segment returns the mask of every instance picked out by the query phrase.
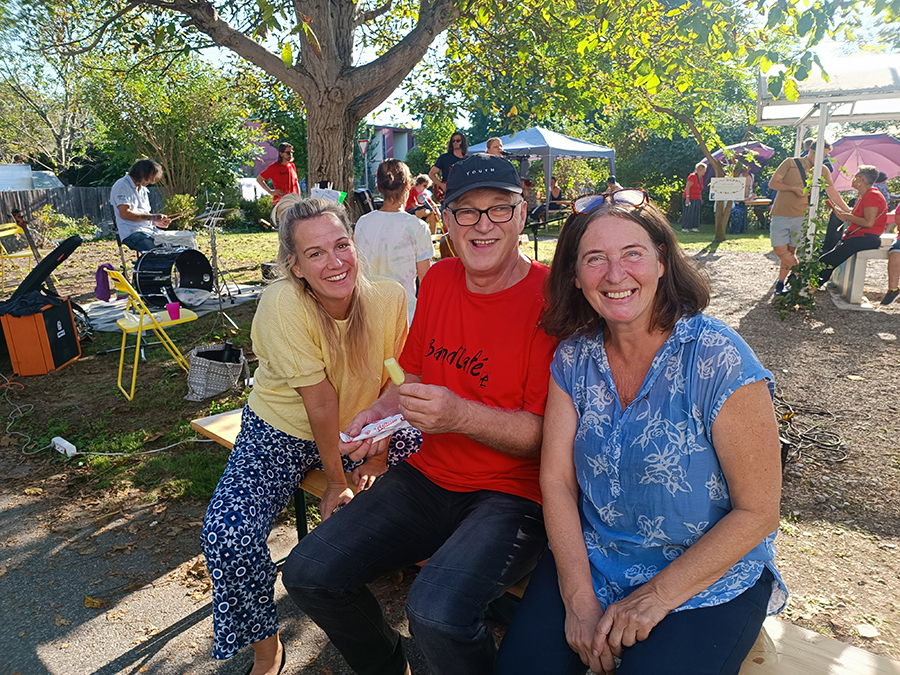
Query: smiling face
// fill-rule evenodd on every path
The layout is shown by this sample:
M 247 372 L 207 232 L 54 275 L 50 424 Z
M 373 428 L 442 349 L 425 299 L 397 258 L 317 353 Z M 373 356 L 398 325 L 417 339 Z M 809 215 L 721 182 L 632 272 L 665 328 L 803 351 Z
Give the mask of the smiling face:
M 595 311 L 604 319 L 611 330 L 625 328 L 649 331 L 659 279 L 664 275 L 665 267 L 646 231 L 634 221 L 605 214 L 589 224 L 579 244 L 575 283 Z
M 524 202 L 521 195 L 498 189 L 485 188 L 471 190 L 461 196 L 451 205 L 453 209 L 469 208 L 485 210 L 495 206 L 516 204 L 511 220 L 504 223 L 493 223 L 486 213 L 482 214 L 478 222 L 471 226 L 460 226 L 451 212 L 446 212 L 445 223 L 449 223 L 449 231 L 455 251 L 466 269 L 467 275 L 488 278 L 494 275 L 501 276 L 519 262 L 518 238 L 524 227 L 525 215 Z
M 294 227 L 294 249 L 296 253 L 291 262 L 291 270 L 296 277 L 305 280 L 310 286 L 314 294 L 329 315 L 338 320 L 346 318 L 355 286 L 358 270 L 358 260 L 354 244 L 338 219 L 329 213 L 298 223 Z
M 856 190 L 860 195 L 868 191 L 872 186 L 865 178 L 861 173 L 856 173 L 853 178 L 851 182 L 852 188 Z

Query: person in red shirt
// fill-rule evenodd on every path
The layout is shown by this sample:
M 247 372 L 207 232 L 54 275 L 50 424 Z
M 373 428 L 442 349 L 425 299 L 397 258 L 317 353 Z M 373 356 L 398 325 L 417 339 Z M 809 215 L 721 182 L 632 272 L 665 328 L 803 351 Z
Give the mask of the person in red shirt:
M 477 153 L 454 165 L 447 184 L 444 219 L 458 257 L 437 262 L 425 277 L 420 288 L 417 310 L 399 363 L 406 372 L 403 385 L 390 384 L 381 397 L 350 424 L 345 432 L 353 436 L 365 425 L 400 412 L 424 436 L 418 459 L 398 464 L 302 540 L 285 563 L 282 581 L 293 599 L 326 633 L 356 673 L 409 674 L 398 633 L 388 623 L 366 584 L 388 572 L 429 558 L 410 588 L 406 605 L 410 628 L 434 675 L 492 674 L 496 651 L 493 633 L 484 623 L 485 606 L 534 567 L 546 543 L 538 477 L 544 409 L 555 342 L 538 326 L 548 268 L 520 253 L 517 239 L 525 227 L 526 213 L 519 176 L 507 159 Z M 352 458 L 385 452 L 384 441 L 345 443 L 342 448 Z
M 688 175 L 683 193 L 682 232 L 699 232 L 702 202 L 702 192 L 704 185 L 704 178 L 707 166 L 702 162 L 695 164 L 695 171 Z
M 285 142 L 278 145 L 278 161 L 266 168 L 257 178 L 259 185 L 269 194 L 273 196 L 273 205 L 277 203 L 281 196 L 289 193 L 300 194 L 298 176 L 293 161 L 293 148 L 291 144 Z M 271 180 L 272 188 L 267 185 L 266 180 Z
M 819 276 L 819 285 L 826 283 L 830 278 L 835 268 L 855 254 L 864 250 L 876 249 L 880 247 L 880 235 L 885 231 L 887 223 L 887 206 L 884 196 L 874 185 L 878 175 L 878 169 L 871 165 L 860 165 L 852 181 L 852 187 L 857 190 L 859 198 L 852 211 L 845 211 L 835 204 L 828 202 L 837 216 L 847 223 L 843 236 L 834 248 L 821 256 L 819 261 L 822 266 Z

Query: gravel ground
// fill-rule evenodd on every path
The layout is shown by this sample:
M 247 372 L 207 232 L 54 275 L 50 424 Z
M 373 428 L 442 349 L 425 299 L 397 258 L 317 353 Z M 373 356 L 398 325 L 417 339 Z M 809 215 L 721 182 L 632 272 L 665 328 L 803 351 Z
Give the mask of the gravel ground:
M 715 290 L 709 312 L 735 327 L 775 375 L 780 399 L 791 404 L 796 425 L 808 424 L 838 435 L 833 447 L 792 447 L 786 467 L 778 561 L 792 595 L 784 619 L 876 653 L 900 660 L 900 577 L 897 550 L 900 540 L 900 468 L 898 388 L 900 301 L 885 310 L 865 312 L 837 310 L 827 292 L 818 293 L 816 311 L 788 311 L 783 321 L 770 302 L 777 264 L 773 257 L 754 253 L 718 252 L 696 256 L 709 273 Z M 208 582 L 196 547 L 205 503 L 146 503 L 141 493 L 110 495 L 87 489 L 88 481 L 71 469 L 38 456 L 24 458 L 16 447 L 0 447 L 0 470 L 6 478 L 0 490 L 0 675 L 116 673 L 243 673 L 247 668 L 249 653 L 223 663 L 212 660 Z M 293 607 L 279 585 L 278 605 L 289 656 L 285 673 L 344 675 L 350 672 L 324 635 Z M 406 640 L 415 674 L 428 673 L 408 634 L 402 609 L 413 570 L 378 581 L 375 591 Z M 871 262 L 865 287 L 876 305 L 885 290 L 886 264 Z M 287 552 L 295 539 L 290 527 L 281 523 L 270 540 L 276 553 Z M 86 293 L 94 280 L 81 270 L 64 281 L 70 294 Z

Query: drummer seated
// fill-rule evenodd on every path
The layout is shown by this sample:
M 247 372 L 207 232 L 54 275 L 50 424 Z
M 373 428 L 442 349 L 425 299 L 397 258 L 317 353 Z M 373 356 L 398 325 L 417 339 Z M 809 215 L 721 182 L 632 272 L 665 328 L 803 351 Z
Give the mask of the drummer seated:
M 159 229 L 163 221 L 167 227 L 169 219 L 165 216 L 161 216 L 161 220 L 154 223 L 156 230 L 151 234 L 144 230 L 134 231 L 121 240 L 122 244 L 139 253 L 163 246 L 184 246 L 197 250 L 196 238 L 193 232 L 180 230 L 170 232 Z M 149 214 L 153 216 L 162 214 Z

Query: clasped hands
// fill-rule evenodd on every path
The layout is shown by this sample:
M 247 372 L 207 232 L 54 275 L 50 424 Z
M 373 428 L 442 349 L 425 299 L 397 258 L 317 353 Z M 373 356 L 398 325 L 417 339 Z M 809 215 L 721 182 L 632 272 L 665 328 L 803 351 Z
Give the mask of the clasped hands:
M 434 434 L 460 431 L 460 421 L 464 415 L 466 401 L 444 386 L 424 384 L 416 382 L 403 384 L 395 389 L 399 402 L 399 410 L 413 427 L 425 433 Z M 340 452 L 354 461 L 386 453 L 389 446 L 390 436 L 378 441 L 365 440 L 339 443 Z M 364 426 L 377 421 L 397 412 L 373 406 L 359 413 L 351 422 L 345 431 L 347 435 L 356 437 Z
M 605 612 L 593 592 L 585 592 L 566 605 L 566 637 L 570 646 L 592 672 L 601 675 L 612 675 L 615 671 L 615 658 L 621 658 L 624 647 L 632 647 L 636 642 L 646 640 L 652 630 L 669 612 L 652 590 L 644 586 L 619 602 L 611 604 Z

